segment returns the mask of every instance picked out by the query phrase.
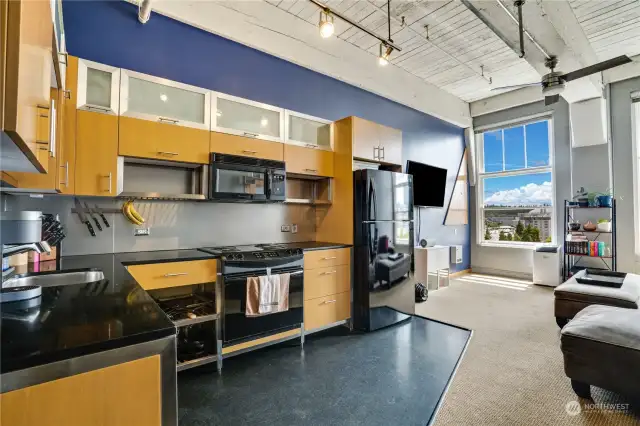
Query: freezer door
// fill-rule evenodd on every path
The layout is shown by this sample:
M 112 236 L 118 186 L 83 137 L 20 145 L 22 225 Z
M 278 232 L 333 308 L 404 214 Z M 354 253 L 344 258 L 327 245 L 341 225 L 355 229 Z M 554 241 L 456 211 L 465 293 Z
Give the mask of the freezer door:
M 363 203 L 362 210 L 362 220 L 369 221 L 413 220 L 412 180 L 412 176 L 400 173 L 376 170 L 362 170 L 360 173 L 360 183 L 363 187 L 364 191 L 361 195 L 359 202 Z
M 354 310 L 354 327 L 366 331 L 378 329 L 406 319 L 415 312 L 415 282 L 411 268 L 413 232 L 412 223 L 408 221 L 381 221 L 361 224 L 362 243 L 356 245 L 355 251 Z

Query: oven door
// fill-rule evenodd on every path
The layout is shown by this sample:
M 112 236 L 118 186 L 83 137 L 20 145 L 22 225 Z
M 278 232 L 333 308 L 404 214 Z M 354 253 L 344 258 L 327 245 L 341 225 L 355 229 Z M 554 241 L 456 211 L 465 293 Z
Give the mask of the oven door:
M 224 307 L 223 330 L 223 345 L 226 346 L 285 331 L 299 327 L 303 320 L 303 269 L 273 269 L 270 273 L 275 274 L 287 272 L 291 273 L 289 288 L 289 311 L 257 317 L 249 317 L 245 316 L 247 278 L 251 276 L 266 275 L 266 271 L 261 273 L 225 275 L 223 278 L 224 282 Z
M 267 195 L 268 175 L 267 168 L 243 165 L 213 163 L 211 166 L 211 173 L 210 198 L 218 200 L 253 201 L 267 201 Z

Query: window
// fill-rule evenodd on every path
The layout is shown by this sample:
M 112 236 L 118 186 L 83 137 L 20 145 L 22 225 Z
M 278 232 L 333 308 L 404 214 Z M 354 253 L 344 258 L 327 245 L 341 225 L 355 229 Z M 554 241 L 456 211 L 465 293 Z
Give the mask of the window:
M 487 130 L 476 135 L 478 168 L 477 195 L 478 240 L 480 244 L 528 245 L 540 242 L 552 242 L 554 238 L 554 188 L 552 164 L 552 128 L 550 118 L 503 128 Z

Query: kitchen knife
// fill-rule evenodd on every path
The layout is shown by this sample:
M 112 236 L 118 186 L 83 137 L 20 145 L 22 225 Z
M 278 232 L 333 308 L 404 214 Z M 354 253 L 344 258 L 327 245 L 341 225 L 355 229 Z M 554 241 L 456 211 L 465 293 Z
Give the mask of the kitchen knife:
M 99 221 L 95 215 L 94 217 L 94 213 L 93 211 L 85 201 L 84 205 L 89 215 L 94 222 L 99 231 L 102 231 L 102 227 Z
M 91 235 L 91 236 L 95 237 L 96 235 L 94 230 L 91 224 L 84 214 L 84 211 L 82 206 L 77 198 L 75 198 L 74 201 L 76 209 L 76 213 L 77 213 L 82 223 L 84 223 L 87 227 Z
M 106 227 L 109 228 L 110 226 L 110 225 L 101 209 L 97 206 L 99 205 L 95 205 L 95 212 L 100 215 Z

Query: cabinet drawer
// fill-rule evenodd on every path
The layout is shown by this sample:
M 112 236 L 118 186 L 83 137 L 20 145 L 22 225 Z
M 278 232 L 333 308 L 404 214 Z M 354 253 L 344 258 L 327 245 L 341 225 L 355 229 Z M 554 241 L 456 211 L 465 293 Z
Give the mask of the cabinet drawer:
M 306 148 L 289 144 L 284 146 L 284 154 L 287 172 L 310 175 L 332 177 L 334 176 L 334 152 L 310 148 Z
M 273 160 L 279 161 L 283 161 L 284 157 L 284 144 L 277 142 L 272 142 L 246 137 L 227 134 L 216 132 L 211 132 L 210 149 L 211 152 Z
M 304 304 L 304 322 L 305 330 L 310 330 L 326 326 L 342 320 L 347 320 L 350 316 L 350 292 L 346 292 L 305 301 Z
M 331 295 L 350 291 L 350 265 L 339 265 L 323 268 L 311 269 L 304 271 L 304 299 L 308 300 Z
M 120 116 L 119 121 L 119 154 L 125 156 L 194 163 L 208 164 L 209 160 L 209 132 L 204 130 L 128 117 Z
M 133 265 L 128 267 L 129 272 L 145 290 L 149 290 L 181 286 L 196 284 L 207 283 L 216 281 L 217 264 L 216 260 L 173 262 L 167 263 L 140 265 Z
M 343 248 L 339 249 L 316 250 L 304 253 L 304 270 L 311 269 L 322 268 L 331 266 L 344 265 L 350 265 L 350 248 Z

